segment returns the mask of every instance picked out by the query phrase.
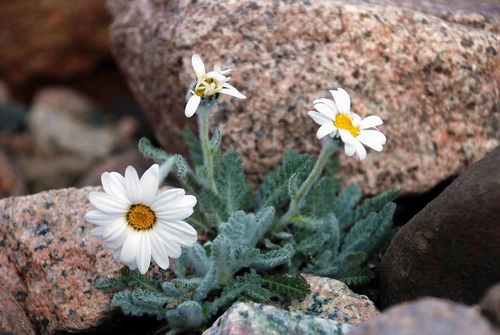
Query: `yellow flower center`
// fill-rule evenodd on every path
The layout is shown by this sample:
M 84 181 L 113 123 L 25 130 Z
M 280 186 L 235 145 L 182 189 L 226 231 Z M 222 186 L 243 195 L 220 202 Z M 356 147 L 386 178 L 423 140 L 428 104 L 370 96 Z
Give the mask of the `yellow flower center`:
M 211 78 L 204 78 L 204 79 L 197 83 L 196 87 L 194 91 L 197 96 L 204 97 L 202 96 L 208 97 L 213 95 L 217 92 L 219 87 L 217 82 L 216 82 Z
M 335 127 L 349 131 L 353 136 L 354 137 L 356 137 L 359 133 L 359 129 L 352 124 L 352 120 L 348 115 L 342 114 L 338 114 L 335 119 L 334 123 Z
M 144 230 L 149 229 L 155 224 L 156 220 L 156 215 L 150 207 L 140 204 L 134 204 L 136 205 L 131 205 L 127 214 L 126 217 L 128 224 L 132 226 L 135 230 Z

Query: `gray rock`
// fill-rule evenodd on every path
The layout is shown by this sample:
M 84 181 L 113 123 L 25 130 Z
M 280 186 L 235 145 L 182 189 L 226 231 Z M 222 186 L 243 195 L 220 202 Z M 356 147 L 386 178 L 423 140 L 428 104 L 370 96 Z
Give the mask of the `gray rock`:
M 235 304 L 230 308 L 208 329 L 202 334 L 207 335 L 240 335 L 261 334 L 272 335 L 287 334 L 291 335 L 314 334 L 328 334 L 337 335 L 346 334 L 352 327 L 352 326 L 334 321 L 292 312 L 288 312 L 278 308 L 271 306 L 254 303 L 240 303 Z
M 475 309 L 459 304 L 439 299 L 431 298 L 428 298 L 409 303 L 406 303 L 392 307 L 373 319 L 360 325 L 352 330 L 348 335 L 418 335 L 422 334 L 429 335 L 472 335 L 492 335 L 496 334 L 491 326 L 486 319 L 481 316 Z
M 301 313 L 326 319 L 334 320 L 340 323 L 347 323 L 354 326 L 371 319 L 379 313 L 373 302 L 368 299 L 368 297 L 354 293 L 346 284 L 334 279 L 309 275 L 303 275 L 311 287 L 311 294 L 301 301 L 294 300 L 287 309 L 292 312 Z
M 403 227 L 393 239 L 380 264 L 380 299 L 382 308 L 401 302 L 427 296 L 439 297 L 469 304 L 477 303 L 489 287 L 500 281 L 500 227 L 499 223 L 500 213 L 500 147 L 498 147 L 464 173 Z
M 500 24 L 476 14 L 440 17 L 400 8 L 322 0 L 313 1 L 235 0 L 222 1 L 202 0 L 195 1 L 107 0 L 106 4 L 114 17 L 111 29 L 111 42 L 113 53 L 163 146 L 171 152 L 185 151 L 180 130 L 189 122 L 184 116 L 185 96 L 188 85 L 195 79 L 190 60 L 193 53 L 200 54 L 209 70 L 217 62 L 225 68 L 234 68 L 231 82 L 246 96 L 246 100 L 221 98 L 218 109 L 212 113 L 213 123 L 221 127 L 224 133 L 223 148 L 238 148 L 244 156 L 244 167 L 255 182 L 280 162 L 284 150 L 291 149 L 316 154 L 322 146 L 315 136 L 316 125 L 307 115 L 314 99 L 329 96 L 328 89 L 343 87 L 351 94 L 354 111 L 363 116 L 377 114 L 386 122 L 380 129 L 387 134 L 388 142 L 382 154 L 370 152 L 366 160 L 359 163 L 341 154 L 342 173 L 347 181 L 360 184 L 365 193 L 372 194 L 400 186 L 405 193 L 425 192 L 449 177 L 456 176 L 499 144 L 500 104 L 496 88 L 500 86 L 500 42 L 497 36 Z
M 496 327 L 499 332 L 500 330 L 500 283 L 490 288 L 487 292 L 483 298 L 480 303 L 480 310 L 483 315 Z

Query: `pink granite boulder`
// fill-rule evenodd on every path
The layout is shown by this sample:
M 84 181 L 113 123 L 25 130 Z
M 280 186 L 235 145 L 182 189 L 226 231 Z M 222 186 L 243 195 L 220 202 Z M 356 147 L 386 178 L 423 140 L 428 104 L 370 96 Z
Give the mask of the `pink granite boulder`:
M 383 153 L 370 152 L 365 162 L 358 162 L 341 154 L 342 172 L 347 181 L 359 183 L 368 195 L 399 186 L 406 193 L 425 192 L 443 180 L 460 173 L 500 143 L 500 102 L 497 88 L 500 84 L 500 57 L 499 22 L 476 14 L 451 16 L 444 18 L 412 10 L 363 4 L 350 4 L 328 0 L 306 1 L 229 1 L 106 0 L 113 18 L 111 33 L 112 50 L 132 89 L 155 130 L 162 145 L 171 152 L 185 151 L 181 138 L 181 129 L 189 122 L 184 116 L 185 96 L 188 85 L 195 79 L 190 60 L 193 53 L 200 54 L 209 69 L 217 62 L 225 68 L 234 68 L 231 81 L 248 99 L 242 100 L 223 97 L 212 115 L 213 123 L 219 125 L 224 133 L 223 148 L 238 148 L 244 156 L 244 166 L 255 182 L 278 164 L 285 149 L 292 149 L 317 154 L 322 146 L 315 136 L 316 125 L 307 115 L 315 98 L 329 97 L 328 89 L 343 87 L 351 94 L 353 110 L 363 116 L 377 114 L 386 122 L 380 129 L 387 134 L 388 142 Z

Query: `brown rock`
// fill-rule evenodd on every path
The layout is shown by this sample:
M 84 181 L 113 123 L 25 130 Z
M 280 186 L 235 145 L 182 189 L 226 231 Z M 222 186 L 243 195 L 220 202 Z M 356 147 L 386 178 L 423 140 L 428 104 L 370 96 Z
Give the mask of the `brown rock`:
M 379 313 L 373 302 L 369 300 L 366 296 L 359 295 L 350 290 L 348 286 L 341 282 L 334 279 L 314 276 L 305 274 L 303 276 L 311 286 L 311 293 L 303 300 L 299 302 L 295 300 L 288 308 L 289 311 L 311 315 L 327 319 L 335 320 L 341 323 L 347 323 L 353 325 L 357 325 L 372 318 Z
M 342 172 L 347 181 L 361 184 L 365 193 L 372 194 L 394 187 L 401 187 L 405 193 L 425 192 L 441 181 L 460 173 L 499 143 L 500 100 L 496 89 L 500 84 L 500 41 L 496 38 L 500 25 L 474 13 L 473 25 L 459 23 L 416 11 L 361 4 L 354 5 L 326 0 L 310 1 L 223 1 L 198 0 L 194 6 L 191 1 L 129 1 L 107 0 L 107 5 L 114 17 L 111 42 L 113 52 L 164 147 L 173 153 L 181 150 L 180 130 L 187 122 L 184 113 L 186 87 L 195 79 L 190 60 L 192 53 L 200 54 L 209 70 L 217 61 L 225 68 L 234 68 L 231 82 L 247 96 L 246 100 L 221 98 L 218 109 L 212 113 L 212 121 L 221 127 L 224 133 L 223 148 L 236 147 L 244 155 L 244 166 L 254 179 L 260 178 L 279 162 L 284 150 L 291 149 L 313 153 L 319 152 L 321 145 L 315 136 L 316 125 L 307 115 L 315 98 L 329 97 L 328 89 L 343 87 L 352 95 L 353 110 L 364 116 L 377 113 L 386 121 L 381 129 L 388 135 L 388 142 L 382 154 L 371 152 L 366 160 L 359 163 L 341 154 Z
M 2 330 L 10 332 L 21 335 L 21 334 L 26 335 L 36 334 L 30 322 L 30 321 L 22 307 L 20 306 L 16 300 L 3 284 L 0 284 L 0 334 L 2 334 Z
M 500 328 L 500 283 L 495 285 L 488 290 L 486 294 L 483 298 L 480 303 L 480 310 L 483 316 L 487 317 L 490 321 L 495 327 Z
M 352 330 L 348 335 L 415 335 L 419 334 L 432 335 L 442 335 L 446 334 L 461 335 L 494 335 L 495 333 L 489 323 L 475 310 L 463 305 L 443 300 L 432 298 L 426 298 L 415 302 L 407 303 L 395 306 L 385 311 L 371 320 L 360 325 Z
M 103 60 L 110 58 L 108 25 L 109 17 L 101 0 L 75 0 L 70 2 L 62 0 L 34 1 L 26 0 L 2 1 L 0 5 L 0 30 L 2 34 L 0 40 L 0 77 L 8 83 L 17 94 L 33 85 L 38 85 L 37 79 L 61 80 L 92 72 Z
M 469 304 L 477 303 L 489 287 L 500 281 L 500 227 L 499 223 L 500 213 L 500 148 L 499 146 L 458 178 L 436 198 L 403 227 L 393 239 L 380 264 L 380 299 L 382 308 L 401 302 L 427 296 L 435 296 Z
M 37 333 L 46 334 L 61 330 L 75 330 L 88 328 L 96 325 L 101 314 L 110 309 L 111 294 L 96 290 L 92 287 L 97 278 L 115 275 L 121 266 L 113 260 L 110 250 L 104 249 L 100 241 L 89 234 L 92 225 L 86 223 L 83 217 L 85 213 L 94 208 L 87 201 L 88 193 L 99 188 L 89 187 L 81 189 L 65 189 L 40 193 L 28 196 L 7 198 L 0 201 L 0 235 L 2 239 L 0 246 L 0 280 L 26 311 L 37 329 Z
M 14 195 L 23 195 L 26 191 L 26 187 L 22 176 L 19 170 L 13 162 L 9 158 L 4 151 L 5 150 L 0 149 L 0 199 L 3 198 Z

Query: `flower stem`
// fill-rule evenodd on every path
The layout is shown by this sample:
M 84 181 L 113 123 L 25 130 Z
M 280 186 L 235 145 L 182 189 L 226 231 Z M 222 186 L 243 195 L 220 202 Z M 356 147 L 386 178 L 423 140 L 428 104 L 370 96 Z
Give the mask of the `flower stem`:
M 203 112 L 199 112 L 198 115 L 199 126 L 200 138 L 203 153 L 204 163 L 207 169 L 209 182 L 209 187 L 216 193 L 218 193 L 215 183 L 214 176 L 214 172 L 212 151 L 209 144 L 209 114 L 207 110 Z
M 300 204 L 309 191 L 313 184 L 317 181 L 325 167 L 328 161 L 331 156 L 336 150 L 335 146 L 328 145 L 324 145 L 314 166 L 311 172 L 307 178 L 302 184 L 299 189 L 295 198 L 296 199 L 291 199 L 290 207 L 283 217 L 280 220 L 276 227 L 275 231 L 279 231 L 283 226 L 287 224 L 294 215 L 298 212 Z

